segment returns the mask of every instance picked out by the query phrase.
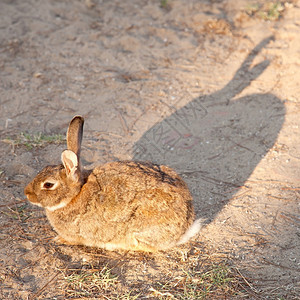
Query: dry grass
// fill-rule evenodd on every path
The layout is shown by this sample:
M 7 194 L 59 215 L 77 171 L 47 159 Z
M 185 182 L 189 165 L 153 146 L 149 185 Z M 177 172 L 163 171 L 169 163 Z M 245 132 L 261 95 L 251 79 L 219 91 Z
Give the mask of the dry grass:
M 165 271 L 159 275 L 148 280 L 145 274 L 145 281 L 137 280 L 130 280 L 126 279 L 128 261 L 122 262 L 122 268 L 116 268 L 108 264 L 83 264 L 76 268 L 62 270 L 61 289 L 65 291 L 64 297 L 69 298 L 86 298 L 109 299 L 113 300 L 118 299 L 176 299 L 180 300 L 189 299 L 209 299 L 230 298 L 240 295 L 245 295 L 244 281 L 238 273 L 234 269 L 230 267 L 228 262 L 221 261 L 218 263 L 209 262 L 205 257 L 206 264 L 196 256 L 192 256 L 186 262 L 182 262 L 176 265 L 171 264 L 173 269 L 170 269 L 170 261 L 166 262 L 162 261 L 158 262 Z M 137 265 L 141 263 L 135 256 L 135 254 L 125 256 L 131 262 Z M 172 260 L 180 261 L 180 257 L 173 256 Z M 152 258 L 148 261 L 149 257 L 145 256 L 144 258 L 150 265 Z M 197 262 L 196 266 L 193 265 Z
M 153 286 L 150 290 L 153 296 L 163 299 L 167 298 L 180 300 L 189 299 L 205 299 L 209 298 L 214 299 L 221 295 L 233 296 L 237 293 L 234 288 L 236 280 L 229 266 L 225 264 L 222 263 L 209 266 L 204 270 L 197 270 L 194 268 L 186 270 L 183 269 L 181 275 L 172 278 L 171 276 L 169 281 L 163 283 L 159 282 L 155 284 L 155 289 Z
M 63 272 L 63 279 L 67 286 L 66 292 L 69 297 L 81 297 L 79 296 L 89 297 L 103 293 L 101 294 L 107 293 L 116 287 L 118 276 L 112 273 L 112 270 L 105 266 L 101 269 L 97 269 L 92 266 L 82 266 L 85 268 L 79 269 L 69 269 Z

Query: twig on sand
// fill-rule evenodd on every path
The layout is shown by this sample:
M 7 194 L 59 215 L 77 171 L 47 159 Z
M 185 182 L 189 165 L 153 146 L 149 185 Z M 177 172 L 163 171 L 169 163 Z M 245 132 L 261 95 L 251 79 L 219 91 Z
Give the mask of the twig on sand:
M 254 293 L 255 291 L 255 294 L 258 294 L 259 292 L 258 290 L 254 288 L 252 284 L 250 283 L 249 282 L 245 277 L 240 271 L 239 269 L 235 267 L 235 269 L 246 284 Z
M 28 299 L 31 300 L 36 299 L 46 288 L 50 283 L 54 281 L 54 280 L 60 273 L 61 272 L 57 272 L 47 283 L 34 294 L 29 297 Z
M 292 270 L 300 272 L 300 269 L 299 268 L 295 268 L 282 265 L 278 263 L 273 262 L 265 258 L 263 258 L 262 261 L 268 264 L 275 266 L 279 268 L 285 269 Z
M 23 199 L 25 200 L 21 200 L 17 202 L 12 202 L 7 204 L 1 205 L 0 206 L 1 207 L 5 207 L 14 206 L 14 205 L 22 203 L 27 202 L 27 199 Z

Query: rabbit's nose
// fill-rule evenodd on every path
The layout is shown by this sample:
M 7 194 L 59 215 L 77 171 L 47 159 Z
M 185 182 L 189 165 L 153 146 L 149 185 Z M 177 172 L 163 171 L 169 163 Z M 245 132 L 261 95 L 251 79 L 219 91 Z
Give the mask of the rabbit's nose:
M 31 184 L 29 184 L 25 187 L 24 192 L 24 194 L 27 196 L 31 194 L 33 194 L 33 188 Z
M 36 193 L 35 194 L 33 186 L 34 185 L 30 184 L 25 187 L 24 192 L 27 198 L 27 200 L 34 204 L 38 205 L 37 203 L 38 201 Z

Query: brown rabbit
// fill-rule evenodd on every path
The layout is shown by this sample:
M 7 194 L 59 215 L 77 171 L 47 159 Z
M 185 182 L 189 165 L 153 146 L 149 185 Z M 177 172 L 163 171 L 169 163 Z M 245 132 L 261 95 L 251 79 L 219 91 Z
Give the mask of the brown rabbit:
M 45 208 L 48 219 L 58 235 L 56 241 L 67 244 L 91 246 L 105 248 L 110 250 L 117 249 L 151 251 L 162 250 L 185 242 L 200 230 L 200 221 L 194 221 L 194 212 L 191 195 L 184 181 L 171 168 L 145 162 L 121 161 L 108 163 L 89 171 L 82 171 L 80 163 L 80 153 L 84 120 L 81 116 L 77 116 L 72 119 L 67 132 L 67 149 L 61 154 L 62 165 L 45 167 L 24 190 L 29 201 L 34 204 Z

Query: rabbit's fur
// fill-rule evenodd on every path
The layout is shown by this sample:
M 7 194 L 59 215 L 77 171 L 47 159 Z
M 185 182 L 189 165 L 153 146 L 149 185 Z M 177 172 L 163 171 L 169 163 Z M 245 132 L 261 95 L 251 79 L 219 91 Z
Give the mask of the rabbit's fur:
M 84 119 L 77 115 L 70 123 L 67 135 L 67 141 L 68 149 L 62 153 L 62 165 L 45 167 L 24 190 L 29 201 L 45 208 L 48 219 L 58 235 L 56 241 L 68 244 L 77 244 L 105 248 L 110 250 L 115 249 L 154 251 L 168 248 L 180 243 L 185 242 L 198 231 L 200 224 L 194 221 L 194 212 L 191 195 L 184 181 L 171 168 L 145 162 L 121 161 L 108 163 L 89 171 L 82 171 L 80 165 L 80 153 Z

